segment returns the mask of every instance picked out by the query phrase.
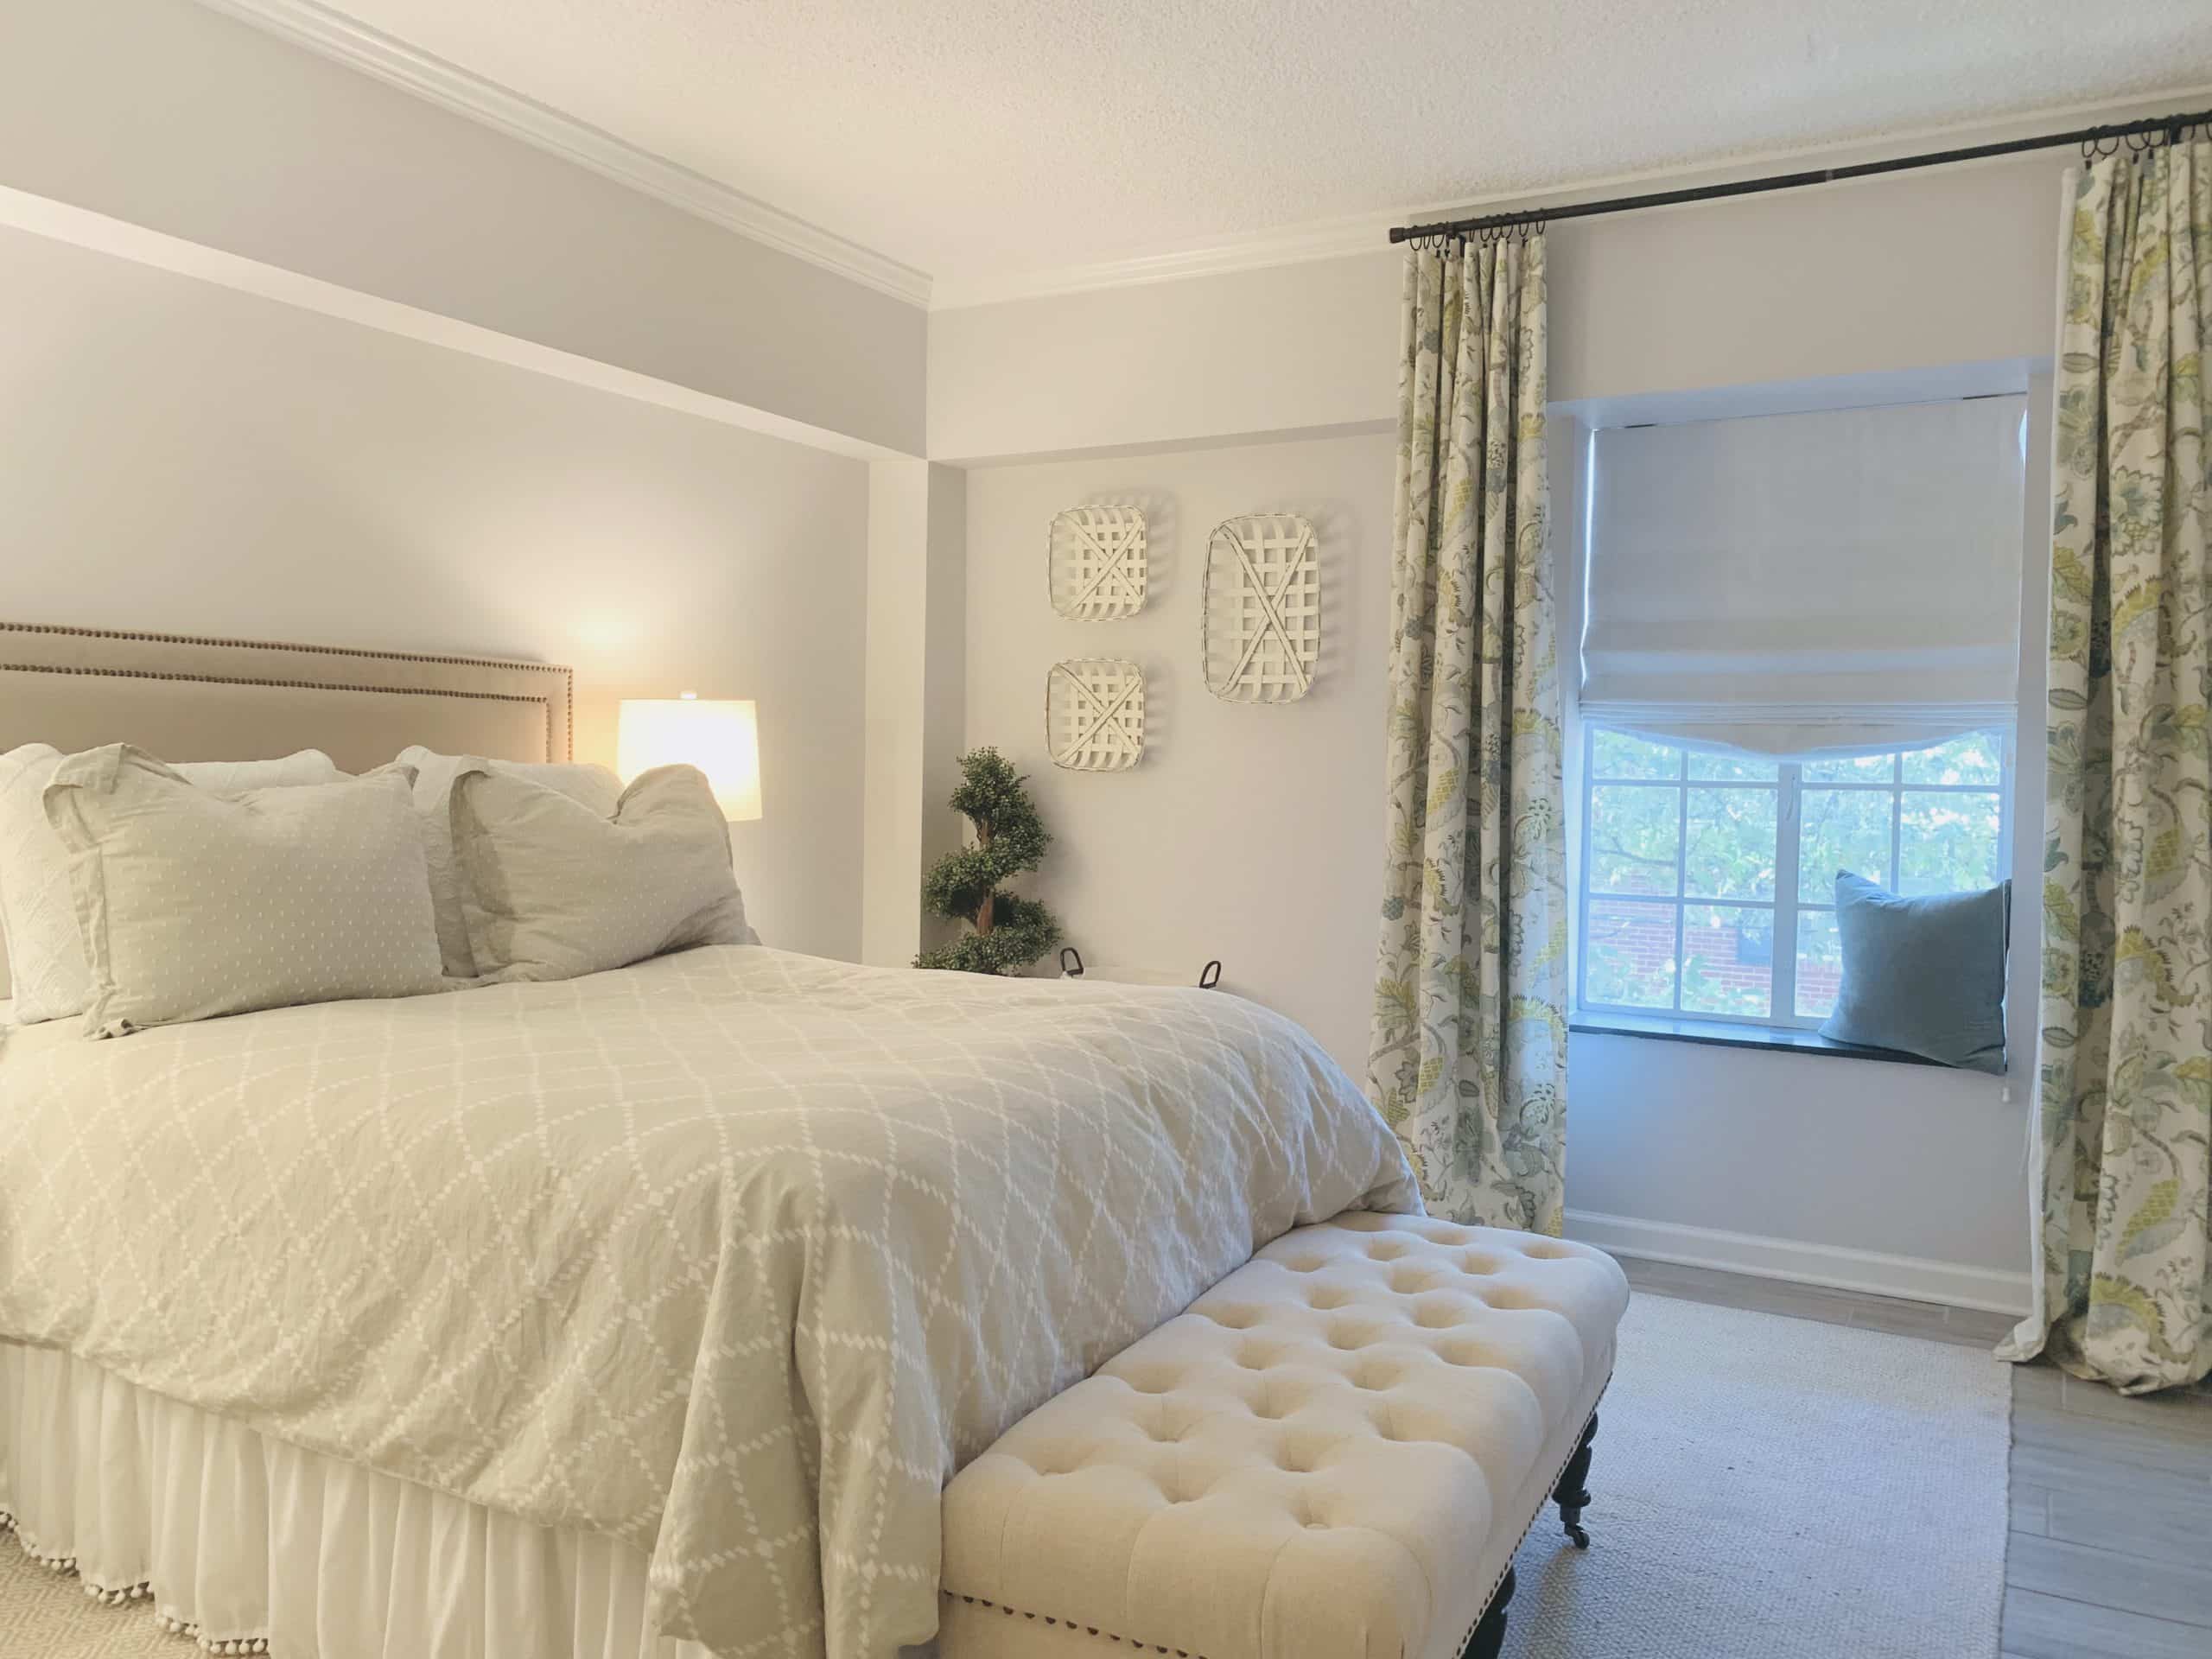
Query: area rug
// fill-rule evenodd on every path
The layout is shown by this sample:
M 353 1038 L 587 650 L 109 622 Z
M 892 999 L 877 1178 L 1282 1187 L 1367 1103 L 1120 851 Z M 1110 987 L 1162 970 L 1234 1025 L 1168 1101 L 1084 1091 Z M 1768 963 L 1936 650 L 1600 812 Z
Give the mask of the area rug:
M 1519 1659 L 1992 1659 L 1998 1652 L 2007 1528 L 2010 1369 L 1980 1350 L 1639 1293 L 1621 1329 L 1615 1379 L 1602 1405 L 1585 1521 L 1593 1542 L 1587 1553 L 1567 1546 L 1550 1510 L 1519 1551 L 1505 1656 Z

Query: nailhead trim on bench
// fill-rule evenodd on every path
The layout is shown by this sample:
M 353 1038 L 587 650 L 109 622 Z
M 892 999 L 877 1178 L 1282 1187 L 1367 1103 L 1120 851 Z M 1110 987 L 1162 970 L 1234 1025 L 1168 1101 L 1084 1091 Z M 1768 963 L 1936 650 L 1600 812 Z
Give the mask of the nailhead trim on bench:
M 1033 1622 L 1039 1620 L 1050 1626 L 1066 1628 L 1072 1632 L 1078 1631 L 1143 1652 L 1147 1651 L 1164 1656 L 1172 1655 L 1174 1659 L 1205 1659 L 1205 1656 L 1128 1638 L 1071 1620 L 1066 1620 L 1006 1606 L 979 1597 L 962 1595 L 957 1599 L 967 1605 L 982 1606 L 999 1611 L 1009 1618 L 1017 1615 Z
M 999 1611 L 1009 1618 L 1016 1616 L 1079 1632 L 1141 1652 L 1150 1652 L 1179 1659 L 1205 1659 L 1205 1656 L 1128 1638 L 1075 1621 L 1014 1608 L 980 1597 L 961 1594 L 957 1598 L 966 1605 L 981 1606 Z M 1580 1448 L 1580 1433 L 1579 1429 L 1575 1443 L 1557 1467 L 1545 1489 L 1546 1496 L 1528 1523 L 1483 1599 L 1483 1609 L 1469 1624 L 1459 1640 L 1459 1648 L 1463 1651 L 1512 1566 L 1514 1557 L 1550 1503 L 1550 1495 Z M 1611 1381 L 1611 1373 L 1591 1408 L 1593 1413 L 1601 1403 Z M 941 1592 L 950 1598 L 956 1593 L 946 1590 Z M 1582 1427 L 1587 1427 L 1587 1417 Z

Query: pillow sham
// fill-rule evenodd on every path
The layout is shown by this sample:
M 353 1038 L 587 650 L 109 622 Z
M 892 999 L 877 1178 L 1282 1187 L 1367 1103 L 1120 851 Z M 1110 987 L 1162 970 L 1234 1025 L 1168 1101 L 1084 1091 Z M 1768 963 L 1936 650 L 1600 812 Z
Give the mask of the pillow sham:
M 61 760 L 43 791 L 48 820 L 68 854 L 72 894 L 91 978 L 85 1027 L 99 1036 L 296 1003 L 413 995 L 443 988 L 422 841 L 410 798 L 411 773 L 397 766 L 329 784 L 223 792 L 196 788 L 179 772 L 128 745 L 111 745 Z
M 63 755 L 49 744 L 23 745 L 0 756 L 0 936 L 4 936 L 10 983 L 0 989 L 13 991 L 15 1020 L 28 1025 L 81 1014 L 91 998 L 91 982 L 71 889 L 68 855 L 48 821 L 41 797 Z M 304 749 L 281 759 L 257 761 L 183 763 L 173 770 L 197 787 L 221 791 L 336 782 L 343 775 L 325 753 Z
M 1839 872 L 1834 883 L 1835 914 L 1841 947 L 1842 976 L 1837 1002 L 1819 1033 L 1834 1040 L 1907 1052 L 1951 1065 L 1999 1074 L 2005 1069 L 2004 1006 L 2010 908 L 2010 882 L 1977 892 L 1904 897 L 1849 872 Z
M 401 752 L 397 763 L 415 768 L 414 799 L 420 818 L 436 920 L 436 932 L 446 976 L 458 979 L 474 979 L 478 974 L 463 903 L 463 877 L 455 860 L 450 799 L 456 778 L 466 769 L 486 770 L 537 783 L 594 810 L 602 817 L 612 816 L 623 789 L 618 776 L 607 767 L 586 763 L 523 763 L 439 753 L 416 745 Z
M 688 766 L 670 766 L 642 772 L 622 793 L 611 814 L 599 812 L 552 787 L 499 769 L 479 766 L 461 774 L 451 792 L 452 837 L 464 879 L 463 899 L 472 951 L 480 976 L 499 982 L 563 979 L 621 966 L 665 952 L 702 944 L 758 943 L 748 929 L 731 865 L 727 825 L 704 774 Z

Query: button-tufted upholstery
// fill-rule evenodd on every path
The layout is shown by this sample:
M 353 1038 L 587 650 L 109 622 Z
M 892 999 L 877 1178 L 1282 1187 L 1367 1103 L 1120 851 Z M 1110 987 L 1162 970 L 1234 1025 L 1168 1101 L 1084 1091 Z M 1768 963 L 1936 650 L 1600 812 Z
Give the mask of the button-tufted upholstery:
M 1019 1423 L 953 1481 L 945 1496 L 942 1659 L 1045 1659 L 1143 1650 L 1211 1659 L 1455 1659 L 1517 1545 L 1549 1494 L 1606 1382 L 1628 1288 L 1619 1267 L 1597 1249 L 1554 1239 L 1412 1217 L 1352 1213 L 1285 1235 L 1173 1319 Z

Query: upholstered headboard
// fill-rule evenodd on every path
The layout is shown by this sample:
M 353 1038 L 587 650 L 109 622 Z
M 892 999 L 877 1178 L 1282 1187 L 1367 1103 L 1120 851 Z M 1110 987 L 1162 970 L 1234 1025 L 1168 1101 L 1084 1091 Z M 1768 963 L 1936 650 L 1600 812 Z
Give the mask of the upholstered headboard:
M 124 741 L 172 761 L 270 759 L 308 747 L 322 749 L 342 769 L 359 772 L 385 763 L 413 743 L 444 753 L 535 761 L 572 758 L 572 671 L 542 664 L 0 622 L 0 753 L 26 742 L 48 742 L 67 753 Z M 0 955 L 0 998 L 7 995 L 6 962 Z
M 41 741 L 67 752 L 126 741 L 169 761 L 271 758 L 307 747 L 322 748 L 343 769 L 358 772 L 389 760 L 407 745 L 508 760 L 569 760 L 572 746 L 572 671 L 544 664 L 0 622 L 0 751 Z

